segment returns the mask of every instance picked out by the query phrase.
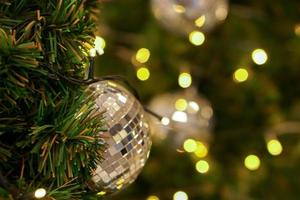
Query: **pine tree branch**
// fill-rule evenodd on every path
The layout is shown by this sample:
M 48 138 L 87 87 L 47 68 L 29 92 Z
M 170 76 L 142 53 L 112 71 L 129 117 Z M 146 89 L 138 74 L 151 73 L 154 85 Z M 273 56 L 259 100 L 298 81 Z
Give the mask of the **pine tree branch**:
M 92 172 L 100 161 L 105 147 L 101 134 L 103 130 L 103 114 L 94 109 L 94 97 L 87 95 L 83 87 L 79 87 L 65 80 L 57 78 L 54 74 L 61 74 L 66 77 L 82 80 L 85 73 L 85 67 L 89 63 L 88 53 L 93 43 L 95 26 L 91 16 L 97 1 L 71 0 L 0 0 L 0 137 L 1 141 L 0 148 L 0 160 L 6 160 L 0 164 L 0 170 L 11 170 L 7 178 L 0 183 L 3 188 L 12 187 L 17 189 L 17 192 L 8 190 L 15 200 L 22 194 L 20 199 L 30 199 L 35 189 L 39 187 L 47 188 L 51 197 L 61 199 L 80 199 L 86 188 L 86 182 L 90 180 Z M 2 143 L 9 145 L 9 149 L 2 148 Z M 45 67 L 45 63 L 50 67 Z

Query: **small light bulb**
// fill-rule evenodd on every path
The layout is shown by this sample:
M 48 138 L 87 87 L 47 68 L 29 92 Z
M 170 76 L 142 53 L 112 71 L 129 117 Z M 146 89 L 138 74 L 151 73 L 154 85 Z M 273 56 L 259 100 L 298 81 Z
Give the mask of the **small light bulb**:
M 94 42 L 95 48 L 95 49 L 98 53 L 100 55 L 104 54 L 104 49 L 106 45 L 106 44 L 105 40 L 101 37 L 100 36 L 96 36 L 96 38 Z
M 203 143 L 198 141 L 197 143 L 197 147 L 195 152 L 194 153 L 198 158 L 202 158 L 206 157 L 208 153 L 208 149 L 207 148 Z
M 234 72 L 233 77 L 236 82 L 243 82 L 247 80 L 249 75 L 247 70 L 244 68 L 240 68 L 238 69 Z
M 97 52 L 95 48 L 90 49 L 90 52 L 89 53 L 91 57 L 95 57 Z
M 206 18 L 205 19 L 205 15 L 203 15 L 199 17 L 195 20 L 195 25 L 200 28 L 200 27 L 204 26 Z
M 152 195 L 150 196 L 145 200 L 159 200 L 159 197 L 155 196 L 156 195 Z
M 188 117 L 186 113 L 182 111 L 175 111 L 172 115 L 172 120 L 176 121 L 177 122 L 186 123 L 188 119 Z
M 35 192 L 34 194 L 35 198 L 40 199 L 46 196 L 46 190 L 43 188 L 38 188 Z
M 161 123 L 165 126 L 168 126 L 170 122 L 170 119 L 168 117 L 164 117 L 161 119 Z
M 144 67 L 142 67 L 137 70 L 137 74 L 136 74 L 138 79 L 142 81 L 144 81 L 148 80 L 150 76 L 150 72 L 148 68 Z
M 265 50 L 261 49 L 255 49 L 252 53 L 252 58 L 253 62 L 257 64 L 257 65 L 261 65 L 265 64 L 268 58 L 267 53 L 266 54 Z
M 149 60 L 150 56 L 150 52 L 149 49 L 145 48 L 142 48 L 138 50 L 136 54 L 136 60 L 140 63 L 145 63 Z
M 186 110 L 187 106 L 188 105 L 186 100 L 181 98 L 179 99 L 177 99 L 175 103 L 175 106 L 176 110 L 182 111 Z
M 191 101 L 187 104 L 189 105 L 189 110 L 187 110 L 191 113 L 197 113 L 198 112 L 200 108 L 198 104 L 199 103 L 193 102 L 195 101 Z
M 244 163 L 245 167 L 248 168 L 248 169 L 254 171 L 252 170 L 257 170 L 259 168 L 260 164 L 260 160 L 258 156 L 254 155 L 249 155 L 245 158 Z
M 179 86 L 183 88 L 187 88 L 191 85 L 192 81 L 192 78 L 190 74 L 185 72 L 184 72 L 180 74 L 178 78 L 178 82 Z
M 181 191 L 177 191 L 173 196 L 173 200 L 188 200 L 188 196 L 185 192 Z
M 193 45 L 198 46 L 202 45 L 203 44 L 205 40 L 205 36 L 202 32 L 198 31 L 192 31 L 189 35 L 189 40 Z
M 186 139 L 183 144 L 183 147 L 185 151 L 191 153 L 191 152 L 195 152 L 197 149 L 197 142 L 195 140 L 191 139 Z
M 99 48 L 105 49 L 104 48 L 106 47 L 106 43 L 104 39 L 105 38 L 99 37 L 101 36 L 96 36 L 96 38 L 94 44 L 96 49 Z
M 197 162 L 195 168 L 196 166 L 196 169 L 198 172 L 203 174 L 208 172 L 209 170 L 209 166 L 208 162 L 204 160 L 201 160 Z
M 270 154 L 274 156 L 280 155 L 282 151 L 282 149 L 283 149 L 281 144 L 277 139 L 273 139 L 267 142 L 267 148 Z

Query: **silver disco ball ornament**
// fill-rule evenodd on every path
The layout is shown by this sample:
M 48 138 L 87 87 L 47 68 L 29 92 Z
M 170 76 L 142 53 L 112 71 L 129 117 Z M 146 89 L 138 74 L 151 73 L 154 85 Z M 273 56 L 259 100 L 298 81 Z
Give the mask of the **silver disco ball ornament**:
M 144 166 L 149 155 L 151 146 L 151 142 L 148 123 L 146 121 L 144 109 L 140 103 L 129 91 L 119 84 L 109 81 L 101 81 L 91 84 L 88 88 L 88 92 L 96 96 L 96 106 L 99 111 L 104 113 L 104 120 L 106 124 L 107 132 L 103 133 L 107 144 L 107 149 L 103 156 L 103 160 L 94 172 L 92 178 L 93 185 L 98 189 L 99 189 L 101 194 L 114 193 L 134 182 Z
M 226 19 L 228 12 L 228 0 L 152 0 L 152 10 L 156 18 L 163 26 L 172 31 L 183 34 L 188 34 L 195 30 L 199 30 L 205 32 L 211 31 L 214 27 L 222 22 Z
M 163 117 L 161 121 L 151 118 L 151 124 L 153 139 L 159 142 L 163 141 L 164 139 L 168 139 L 174 143 L 176 147 L 181 147 L 186 139 L 193 139 L 199 141 L 209 142 L 211 138 L 211 133 L 213 125 L 213 110 L 211 105 L 208 100 L 198 94 L 195 89 L 189 89 L 174 93 L 168 93 L 160 95 L 151 100 L 149 105 L 150 109 Z

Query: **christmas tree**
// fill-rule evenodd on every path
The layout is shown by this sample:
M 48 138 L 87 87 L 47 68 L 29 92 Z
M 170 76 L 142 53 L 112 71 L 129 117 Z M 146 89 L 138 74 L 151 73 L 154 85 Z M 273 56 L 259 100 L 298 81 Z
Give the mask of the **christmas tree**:
M 299 15 L 300 2 L 296 0 L 259 1 L 221 0 L 186 1 L 176 0 L 102 0 L 0 0 L 0 199 L 106 199 L 139 200 L 258 199 L 299 199 L 299 137 L 300 129 L 298 84 L 300 79 L 300 26 Z M 153 143 L 151 153 L 143 172 L 131 186 L 126 187 L 136 179 L 147 158 L 150 146 L 148 135 L 148 125 L 151 131 Z M 119 191 L 114 195 L 106 195 Z
M 97 36 L 95 38 L 98 1 L 51 0 L 47 1 L 25 1 L 1 1 L 0 39 L 1 43 L 1 130 L 0 155 L 1 161 L 0 170 L 0 198 L 7 199 L 100 199 L 103 195 L 118 191 L 133 182 L 137 177 L 148 158 L 151 145 L 149 134 L 149 126 L 145 117 L 144 108 L 138 100 L 138 96 L 128 81 L 117 76 L 105 76 L 98 78 L 94 77 L 95 56 L 104 52 Z
M 49 0 L 51 1 L 27 0 L 5 0 L 0 2 L 0 58 L 1 62 L 0 95 L 0 139 L 0 199 L 34 199 L 44 197 L 48 199 L 81 199 L 87 194 L 88 182 L 91 178 L 91 171 L 96 168 L 97 164 L 101 159 L 105 144 L 100 135 L 95 134 L 103 129 L 102 113 L 97 113 L 93 106 L 93 95 L 87 96 L 79 81 L 84 79 L 86 68 L 89 62 L 88 54 L 93 45 L 95 29 L 95 25 L 92 19 L 93 10 L 97 7 L 97 1 Z

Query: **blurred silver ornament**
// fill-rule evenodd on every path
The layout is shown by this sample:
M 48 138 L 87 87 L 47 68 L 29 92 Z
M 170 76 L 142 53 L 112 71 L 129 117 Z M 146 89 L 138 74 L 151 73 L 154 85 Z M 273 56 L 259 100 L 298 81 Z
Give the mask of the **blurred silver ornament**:
M 226 19 L 228 12 L 229 7 L 228 0 L 152 0 L 152 10 L 156 18 L 163 26 L 172 31 L 183 34 L 188 34 L 195 30 L 199 30 L 204 32 L 208 32 L 212 30 L 215 26 L 221 23 Z
M 213 110 L 208 100 L 198 94 L 194 88 L 189 88 L 189 89 L 182 91 L 174 93 L 168 93 L 160 95 L 150 101 L 149 108 L 163 117 L 160 123 L 151 117 L 151 124 L 153 139 L 157 141 L 161 141 L 168 137 L 172 141 L 173 141 L 176 147 L 182 146 L 184 141 L 189 138 L 206 142 L 209 142 L 211 136 L 213 116 Z
M 103 156 L 103 160 L 94 172 L 92 179 L 93 183 L 97 189 L 101 190 L 100 194 L 112 193 L 116 192 L 134 182 L 141 171 L 149 155 L 151 146 L 151 142 L 148 123 L 145 118 L 144 109 L 138 100 L 126 89 L 122 86 L 114 82 L 108 81 L 99 81 L 89 86 L 88 91 L 94 95 L 96 95 L 96 106 L 99 111 L 104 113 L 107 132 L 102 134 L 106 136 L 107 149 Z

